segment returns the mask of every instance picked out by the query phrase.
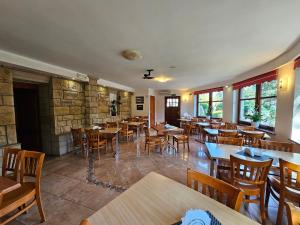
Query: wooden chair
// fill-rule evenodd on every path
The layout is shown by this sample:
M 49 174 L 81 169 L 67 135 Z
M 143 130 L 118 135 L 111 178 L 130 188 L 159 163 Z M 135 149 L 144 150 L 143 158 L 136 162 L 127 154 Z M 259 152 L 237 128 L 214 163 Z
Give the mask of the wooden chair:
M 241 204 L 243 196 L 243 194 L 241 190 L 223 181 L 207 175 L 192 170 L 188 168 L 187 171 L 187 186 L 194 189 L 194 190 L 199 191 L 199 187 L 198 186 L 200 182 L 201 186 L 201 190 L 202 194 L 204 194 L 216 200 L 237 211 L 241 210 L 240 209 Z
M 273 160 L 271 159 L 267 161 L 252 161 L 246 160 L 230 155 L 231 171 L 231 184 L 241 189 L 244 193 L 245 198 L 243 200 L 244 202 L 251 203 L 260 203 L 260 207 L 262 224 L 265 224 L 265 220 L 266 218 L 264 202 L 265 191 L 265 187 L 267 176 Z M 255 199 L 251 199 L 252 195 L 256 197 Z
M 83 132 L 81 128 L 75 129 L 72 128 L 71 130 L 73 145 L 73 151 L 77 152 L 75 151 L 78 149 L 79 149 L 83 155 L 86 150 L 87 144 L 86 140 L 84 138 Z
M 217 123 L 213 123 L 215 124 L 211 124 L 210 127 L 212 129 L 220 129 L 221 125 L 222 124 Z
M 4 225 L 25 212 L 35 204 L 37 204 L 38 210 L 41 218 L 41 222 L 44 222 L 46 220 L 42 204 L 41 198 L 40 183 L 43 163 L 45 155 L 44 153 L 31 151 L 22 151 L 21 160 L 20 158 L 21 163 L 20 178 L 21 187 L 17 189 L 7 193 L 2 196 L 2 200 L 0 204 L 0 217 L 3 218 L 4 216 L 10 214 L 0 224 Z M 26 181 L 26 177 L 34 178 L 34 182 Z M 15 213 L 11 214 L 14 210 L 18 210 Z
M 80 225 L 90 225 L 90 224 L 87 219 L 85 219 L 81 221 Z
M 279 182 L 276 178 L 272 182 L 272 189 L 278 193 L 279 193 L 279 205 L 276 224 L 280 225 L 282 220 L 283 211 L 285 204 L 286 199 L 295 202 L 300 203 L 300 165 L 295 164 L 284 160 L 283 159 L 279 159 L 280 169 L 280 180 Z
M 259 141 L 264 138 L 264 133 L 262 132 L 260 133 L 243 133 L 244 141 L 244 145 L 254 147 L 259 147 Z
M 217 162 L 217 168 L 216 177 L 228 183 L 231 183 L 231 178 L 230 173 L 231 169 L 231 165 L 229 160 L 221 159 L 220 158 Z M 243 138 L 239 138 L 225 137 L 218 136 L 217 139 L 217 143 L 220 144 L 234 145 L 238 146 L 242 146 L 244 141 L 244 139 Z
M 144 127 L 145 139 L 145 150 L 146 152 L 148 146 L 148 156 L 150 153 L 150 147 L 154 147 L 158 145 L 159 145 L 160 149 L 160 153 L 162 154 L 163 146 L 165 142 L 165 137 L 159 136 L 150 136 L 150 131 L 148 127 Z
M 22 151 L 21 149 L 11 148 L 4 148 L 3 152 L 2 171 L 2 176 L 7 177 L 13 180 L 17 181 L 20 167 L 20 160 L 21 154 L 18 154 Z
M 107 142 L 105 138 L 98 132 L 100 131 L 90 129 L 86 131 L 88 142 L 88 147 L 91 152 L 96 151 L 98 152 L 98 158 L 100 161 L 100 149 L 106 148 L 104 149 L 107 150 Z
M 251 126 L 238 126 L 238 129 L 244 131 L 254 131 L 257 129 L 255 127 Z
M 232 137 L 234 138 L 238 136 L 238 134 L 237 130 L 232 131 L 222 130 L 220 129 L 218 132 L 218 136 L 227 137 Z
M 116 122 L 107 122 L 106 125 L 107 123 L 107 128 L 114 128 L 118 127 L 118 123 Z
M 286 209 L 288 221 L 288 225 L 299 225 L 300 223 L 300 208 L 295 206 L 290 202 L 287 202 L 286 205 Z
M 268 208 L 269 198 L 271 194 L 272 196 L 272 197 L 278 201 L 279 201 L 280 183 L 279 179 L 280 175 L 280 171 L 276 168 L 271 168 L 271 173 L 268 177 L 267 179 L 266 194 L 266 199 L 265 204 L 267 209 Z M 273 141 L 265 140 L 260 140 L 260 148 L 288 152 L 293 152 L 293 148 L 295 146 L 291 143 Z
M 225 122 L 225 125 L 226 129 L 233 130 L 237 130 L 237 124 L 235 123 Z
M 122 123 L 121 124 L 120 123 L 121 129 L 119 133 L 121 137 L 125 137 L 127 142 L 128 142 L 129 138 L 130 136 L 133 142 L 133 138 L 134 132 L 133 130 L 129 130 L 129 128 L 128 123 Z
M 190 151 L 189 144 L 189 137 L 191 132 L 192 126 L 188 124 L 186 125 L 185 125 L 183 134 L 177 134 L 173 135 L 173 146 L 176 141 L 177 145 L 177 151 L 179 151 L 179 144 L 183 144 L 184 150 L 185 148 L 185 144 L 187 144 L 188 150 L 189 151 Z

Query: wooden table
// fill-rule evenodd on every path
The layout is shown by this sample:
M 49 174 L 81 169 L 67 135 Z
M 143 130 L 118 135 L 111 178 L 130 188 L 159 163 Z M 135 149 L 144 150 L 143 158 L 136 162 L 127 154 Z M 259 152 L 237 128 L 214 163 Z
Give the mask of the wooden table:
M 182 184 L 156 173 L 151 172 L 138 182 L 87 219 L 91 225 L 117 225 L 121 224 L 126 225 L 138 225 L 142 224 L 149 225 L 170 225 L 180 220 L 187 210 L 193 208 L 197 208 L 210 211 L 223 225 L 234 225 L 238 224 L 249 225 L 259 224 L 240 213 L 200 193 L 193 190 Z
M 121 129 L 122 128 L 106 128 L 102 130 L 101 129 L 97 130 L 100 132 L 98 133 L 104 134 L 115 135 L 116 139 L 116 148 L 114 154 L 114 156 L 118 156 L 120 150 L 119 145 L 118 136 L 119 136 L 118 134 Z
M 18 188 L 22 186 L 21 185 L 19 182 L 13 180 L 6 177 L 0 176 L 0 195 L 5 194 Z
M 193 123 L 200 128 L 199 131 L 198 138 L 194 140 L 199 142 L 201 143 L 204 143 L 205 139 L 205 133 L 203 132 L 205 128 L 207 128 L 211 126 L 212 125 L 208 122 L 195 122 L 197 123 Z
M 280 151 L 257 148 L 242 146 L 236 146 L 232 145 L 220 144 L 206 142 L 205 144 L 207 148 L 208 152 L 208 156 L 211 162 L 210 167 L 210 175 L 213 176 L 214 174 L 215 160 L 219 159 L 223 159 L 230 160 L 230 155 L 233 155 L 243 159 L 251 160 L 256 161 L 255 159 L 237 154 L 236 153 L 245 149 L 245 148 L 249 148 L 271 158 L 273 158 L 273 167 L 279 167 L 279 163 L 278 159 L 281 158 L 285 160 L 296 164 L 300 164 L 300 154 L 298 153 L 293 153 Z
M 236 130 L 220 129 L 214 129 L 208 128 L 204 128 L 204 130 L 208 135 L 213 136 L 218 136 L 219 132 L 219 130 L 222 130 L 224 132 L 234 132 L 236 131 L 241 134 L 248 134 L 252 133 L 250 134 L 256 133 L 254 134 L 264 133 L 264 135 L 263 139 L 271 139 L 271 137 L 266 133 L 262 131 L 252 131 Z
M 165 134 L 167 142 L 165 147 L 164 148 L 176 150 L 177 149 L 173 146 L 174 145 L 170 143 L 169 138 L 169 134 L 174 133 L 182 133 L 184 129 L 183 128 L 175 127 L 177 126 L 167 125 L 168 126 L 164 125 L 157 125 L 153 127 L 152 128 L 158 132 L 161 132 Z
M 136 127 L 137 133 L 137 137 L 141 136 L 140 135 L 140 129 L 143 124 L 144 126 L 144 122 L 128 122 L 128 124 L 127 122 L 128 126 L 132 126 Z

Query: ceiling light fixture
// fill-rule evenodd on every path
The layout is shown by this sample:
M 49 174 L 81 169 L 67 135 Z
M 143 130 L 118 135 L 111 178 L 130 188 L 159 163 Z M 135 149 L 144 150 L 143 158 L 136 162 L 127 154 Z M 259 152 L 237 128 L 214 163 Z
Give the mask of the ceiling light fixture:
M 142 57 L 142 56 L 137 50 L 127 49 L 128 50 L 123 50 L 121 53 L 122 56 L 126 59 L 131 61 L 139 59 L 143 58 Z
M 163 83 L 167 82 L 171 80 L 171 78 L 163 76 L 160 76 L 156 77 L 153 79 L 159 82 Z

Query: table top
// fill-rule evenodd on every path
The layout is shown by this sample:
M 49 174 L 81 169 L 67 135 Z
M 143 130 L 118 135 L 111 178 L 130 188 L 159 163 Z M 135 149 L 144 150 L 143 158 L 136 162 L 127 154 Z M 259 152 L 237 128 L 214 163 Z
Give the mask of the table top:
M 208 122 L 196 122 L 195 124 L 202 127 L 209 127 L 211 124 Z
M 178 121 L 187 122 L 191 122 L 191 119 L 181 118 L 177 120 L 180 120 Z
M 139 126 L 144 124 L 144 122 L 128 122 L 128 125 L 131 126 Z
M 169 125 L 168 126 L 167 128 L 166 125 L 157 125 L 153 127 L 151 127 L 155 130 L 161 132 L 181 132 L 185 129 L 181 128 L 175 126 Z
M 7 193 L 16 189 L 22 186 L 21 185 L 19 182 L 13 180 L 6 177 L 0 176 L 0 193 L 3 194 Z
M 205 144 L 208 150 L 209 157 L 212 159 L 225 159 L 229 160 L 230 159 L 230 155 L 233 155 L 243 159 L 251 160 L 256 161 L 255 159 L 237 154 L 236 153 L 245 149 L 245 148 L 249 148 L 255 151 L 274 159 L 273 161 L 273 165 L 271 166 L 278 167 L 279 167 L 279 163 L 277 159 L 281 158 L 285 160 L 296 164 L 300 164 L 300 154 L 298 153 L 293 153 L 280 151 L 263 149 L 259 148 L 250 147 L 242 146 L 238 146 L 222 144 L 210 143 L 206 142 Z
M 248 134 L 252 133 L 252 134 L 256 133 L 254 134 L 264 133 L 264 137 L 262 138 L 267 139 L 271 139 L 271 137 L 266 133 L 262 131 L 247 131 L 237 130 L 221 129 L 224 132 L 232 132 L 236 131 L 242 134 Z M 208 128 L 204 128 L 205 132 L 210 135 L 217 136 L 219 132 L 220 129 L 214 129 Z
M 229 225 L 240 224 L 246 225 L 255 224 L 259 224 L 254 221 L 224 205 L 200 193 L 193 190 L 182 184 L 156 173 L 151 172 L 138 182 L 87 219 L 91 225 L 110 225 L 123 224 L 138 225 L 143 224 L 152 225 L 169 225 L 179 221 L 188 209 L 196 208 L 208 210 L 223 224 Z
M 121 129 L 122 128 L 106 128 L 102 130 L 97 130 L 101 133 L 106 134 L 114 134 L 118 133 Z

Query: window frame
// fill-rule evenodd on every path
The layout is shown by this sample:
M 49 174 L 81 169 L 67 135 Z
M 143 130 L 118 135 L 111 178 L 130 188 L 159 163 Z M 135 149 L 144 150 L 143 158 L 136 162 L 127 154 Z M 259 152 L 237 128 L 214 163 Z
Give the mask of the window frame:
M 205 92 L 197 94 L 197 101 L 196 114 L 198 118 L 206 118 L 206 116 L 199 116 L 198 112 L 199 110 L 199 104 L 202 103 L 208 103 L 209 107 L 213 108 L 212 107 L 212 104 L 216 102 L 220 102 L 223 103 L 224 99 L 224 91 L 222 90 L 217 90 L 213 91 Z M 214 101 L 213 100 L 213 92 L 223 92 L 223 97 L 221 101 L 220 100 Z M 207 101 L 199 101 L 199 95 L 203 94 L 207 94 L 208 93 L 209 95 L 209 100 Z M 223 119 L 223 112 L 222 113 L 222 117 L 213 117 L 211 114 L 211 119 Z M 222 111 L 223 111 L 223 107 L 222 106 Z
M 275 97 L 274 95 L 272 96 L 262 97 L 262 83 L 265 83 L 263 82 L 258 84 L 253 84 L 256 85 L 256 89 L 255 98 L 250 98 L 244 99 L 246 98 L 241 98 L 241 91 L 243 87 L 238 89 L 238 124 L 245 125 L 251 125 L 251 122 L 241 120 L 240 118 L 241 102 L 241 101 L 246 100 L 255 100 L 255 106 L 261 113 L 261 100 L 266 99 L 275 98 L 276 100 L 276 109 L 277 107 L 277 91 Z M 260 123 L 258 128 L 261 129 L 268 131 L 274 132 L 275 130 L 276 125 L 273 127 L 265 125 L 264 125 Z M 270 81 L 265 81 L 265 82 L 269 82 L 274 81 L 272 80 Z M 249 85 L 247 86 L 251 86 L 253 85 Z M 273 79 L 275 80 L 277 79 Z

